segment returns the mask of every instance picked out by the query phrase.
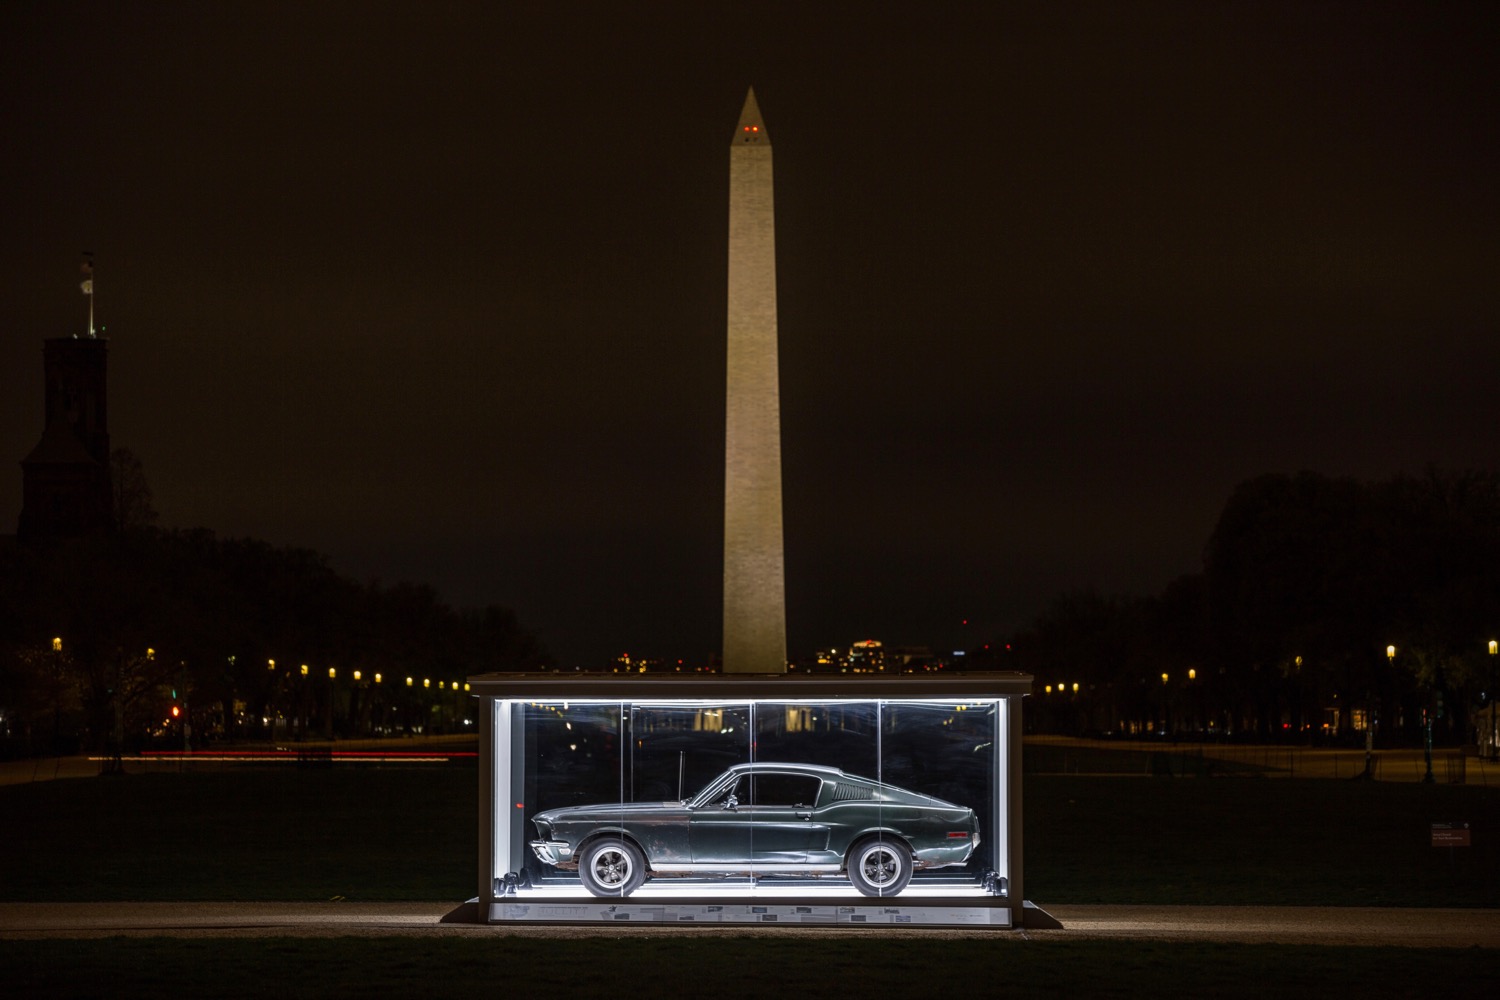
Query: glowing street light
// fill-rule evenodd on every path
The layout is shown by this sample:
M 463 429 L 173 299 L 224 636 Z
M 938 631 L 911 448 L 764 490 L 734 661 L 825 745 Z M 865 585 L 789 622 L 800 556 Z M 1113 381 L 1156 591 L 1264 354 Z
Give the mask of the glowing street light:
M 1366 764 L 1363 777 L 1373 780 L 1374 776 L 1373 761 L 1373 744 L 1374 732 L 1376 723 L 1372 697 L 1367 690 L 1365 726 L 1366 730 Z M 1385 652 L 1387 657 L 1389 666 L 1393 669 L 1397 649 L 1395 645 L 1387 645 Z
M 1488 644 L 1488 651 L 1491 658 L 1491 675 L 1490 694 L 1491 733 L 1490 754 L 1492 760 L 1500 756 L 1500 746 L 1497 746 L 1496 705 L 1496 666 L 1497 650 L 1500 650 L 1495 639 L 1491 639 Z
M 1169 673 L 1163 672 L 1160 676 L 1163 685 L 1161 697 L 1161 712 L 1162 732 L 1164 736 L 1169 731 L 1170 727 L 1168 715 L 1168 691 Z

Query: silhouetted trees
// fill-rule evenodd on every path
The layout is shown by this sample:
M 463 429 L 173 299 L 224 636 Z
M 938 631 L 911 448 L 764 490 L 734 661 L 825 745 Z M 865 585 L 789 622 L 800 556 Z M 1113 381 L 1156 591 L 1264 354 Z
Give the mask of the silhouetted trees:
M 158 531 L 138 515 L 131 526 L 107 537 L 10 548 L 0 553 L 0 740 L 21 753 L 120 750 L 151 741 L 179 748 L 218 738 L 325 736 L 457 728 L 467 713 L 461 683 L 470 673 L 534 669 L 549 661 L 538 643 L 505 608 L 455 612 L 429 586 L 360 584 L 336 574 L 318 554 L 247 539 L 220 539 L 207 531 Z
M 1350 734 L 1368 718 L 1377 718 L 1382 739 L 1415 735 L 1429 712 L 1437 738 L 1453 742 L 1467 738 L 1467 719 L 1491 690 L 1496 665 L 1486 647 L 1500 632 L 1500 480 L 1492 473 L 1434 471 L 1372 484 L 1308 473 L 1262 476 L 1241 484 L 1230 497 L 1205 548 L 1203 573 L 1176 581 L 1159 597 L 1124 600 L 1079 593 L 1057 599 L 1031 629 L 1015 639 L 1018 665 L 1035 673 L 1042 696 L 1034 705 L 1039 725 L 1066 731 L 1251 732 L 1263 737 Z M 1059 680 L 1066 690 L 1044 690 Z

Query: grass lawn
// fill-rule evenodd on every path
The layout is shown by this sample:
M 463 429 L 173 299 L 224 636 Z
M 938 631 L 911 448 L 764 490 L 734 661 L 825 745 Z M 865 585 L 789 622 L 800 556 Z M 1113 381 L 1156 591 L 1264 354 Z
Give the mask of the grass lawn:
M 1048 997 L 1265 998 L 1315 996 L 1330 990 L 1359 997 L 1414 997 L 1454 991 L 1470 997 L 1492 995 L 1500 981 L 1493 953 L 1481 950 L 1396 949 L 1122 942 L 1029 942 L 1014 936 L 956 940 L 872 939 L 819 935 L 816 939 L 683 937 L 672 938 L 594 938 L 579 940 L 529 938 L 139 939 L 0 941 L 0 962 L 6 985 L 16 996 L 83 997 L 213 996 L 221 998 L 419 996 L 427 998 L 490 996 L 708 996 L 743 999 L 785 993 L 811 997 L 906 998 L 933 990 L 968 996 Z
M 471 766 L 437 765 L 382 768 L 350 766 L 316 769 L 248 765 L 219 771 L 145 774 L 0 787 L 0 875 L 0 899 L 12 901 L 320 901 L 341 897 L 357 901 L 465 900 L 476 893 L 477 769 Z
M 0 787 L 0 897 L 3 901 L 318 901 L 342 897 L 351 901 L 464 900 L 476 892 L 477 771 L 470 765 L 305 769 L 245 766 L 220 771 L 135 775 Z M 1310 780 L 1123 778 L 1027 776 L 1025 791 L 1025 894 L 1041 903 L 1500 906 L 1500 788 Z M 1429 846 L 1432 822 L 1469 821 L 1474 846 L 1450 851 Z
M 1025 788 L 1024 864 L 1026 895 L 1040 903 L 1090 903 L 1500 907 L 1500 788 L 1302 779 L 1179 779 L 1028 776 Z M 1439 822 L 1470 822 L 1472 847 L 1451 849 L 1431 847 L 1431 824 Z

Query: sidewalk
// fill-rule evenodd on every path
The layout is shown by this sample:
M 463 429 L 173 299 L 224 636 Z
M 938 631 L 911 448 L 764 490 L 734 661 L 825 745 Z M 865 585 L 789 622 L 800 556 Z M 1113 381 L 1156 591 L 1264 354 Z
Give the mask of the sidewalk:
M 1329 946 L 1500 948 L 1500 910 L 1309 907 L 1047 905 L 1046 909 L 1063 922 L 1064 929 L 1011 931 L 995 929 L 808 927 L 780 925 L 693 926 L 642 923 L 623 928 L 619 923 L 533 926 L 442 923 L 454 902 L 435 903 L 0 903 L 0 939 L 76 938 L 122 936 L 225 937 L 316 936 L 460 936 L 566 938 L 597 936 L 777 936 L 958 938 L 979 937 L 997 941 L 1062 941 L 1118 939 L 1256 944 L 1272 943 Z
M 15 761 L 0 762 L 0 786 L 11 785 L 68 778 L 95 778 L 100 772 L 100 763 L 85 755 L 67 757 L 26 759 Z

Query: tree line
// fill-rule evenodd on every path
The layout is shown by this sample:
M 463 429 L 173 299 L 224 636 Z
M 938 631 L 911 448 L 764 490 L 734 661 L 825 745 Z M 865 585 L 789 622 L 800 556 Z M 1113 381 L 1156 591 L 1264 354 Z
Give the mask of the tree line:
M 1472 740 L 1477 710 L 1494 698 L 1499 666 L 1487 643 L 1500 636 L 1500 478 L 1493 473 L 1435 471 L 1370 483 L 1309 473 L 1260 476 L 1236 487 L 1205 546 L 1202 571 L 1175 580 L 1156 596 L 1123 599 L 1085 590 L 1057 597 L 1031 626 L 1013 638 L 1002 663 L 1037 677 L 1026 718 L 1033 728 L 1074 733 L 1160 733 L 1358 741 L 1373 720 L 1380 744 L 1412 740 L 1430 724 L 1438 742 Z M 338 575 L 319 553 L 153 526 L 148 495 L 127 507 L 144 511 L 107 537 L 0 549 L 0 754 L 127 750 L 221 739 L 326 737 L 439 730 L 462 726 L 467 698 L 452 686 L 474 673 L 545 668 L 551 658 L 507 608 L 454 611 L 427 585 L 359 583 Z
M 452 686 L 475 673 L 535 669 L 550 662 L 539 641 L 504 607 L 455 611 L 427 585 L 359 583 L 332 571 L 325 557 L 305 549 L 275 547 L 261 540 L 220 538 L 206 530 L 162 530 L 138 522 L 104 537 L 15 546 L 0 553 L 0 750 L 11 754 L 128 751 L 151 745 L 181 748 L 221 739 L 326 737 L 452 729 L 462 724 L 468 698 Z
M 1037 676 L 1037 698 L 1027 707 L 1038 727 L 1068 732 L 1191 733 L 1363 741 L 1365 725 L 1373 719 L 1378 742 L 1388 745 L 1418 739 L 1429 725 L 1435 740 L 1452 744 L 1475 739 L 1478 710 L 1495 697 L 1497 663 L 1489 642 L 1500 635 L 1500 480 L 1494 473 L 1429 471 L 1370 483 L 1309 473 L 1265 475 L 1240 484 L 1228 500 L 1204 549 L 1203 571 L 1177 579 L 1151 598 L 1114 598 L 1087 591 L 1060 596 L 1014 643 L 1013 663 Z

